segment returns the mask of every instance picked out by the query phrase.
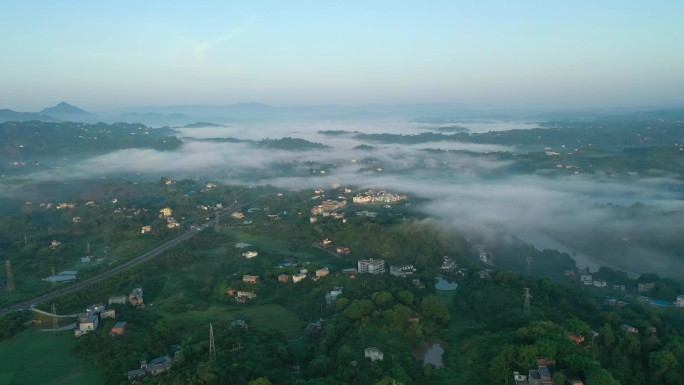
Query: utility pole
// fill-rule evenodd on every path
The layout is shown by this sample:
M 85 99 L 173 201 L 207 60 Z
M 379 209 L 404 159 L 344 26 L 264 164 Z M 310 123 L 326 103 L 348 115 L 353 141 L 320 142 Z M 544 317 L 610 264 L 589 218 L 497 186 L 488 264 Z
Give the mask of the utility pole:
M 53 302 L 52 306 L 53 320 L 53 334 L 56 335 L 57 335 L 59 327 L 59 323 L 56 310 L 56 306 Z
M 7 291 L 10 292 L 14 291 L 15 287 L 15 285 L 13 277 L 11 270 L 11 264 L 9 259 L 7 260 L 6 261 L 6 278 L 7 282 L 6 283 Z
M 531 272 L 531 270 L 532 257 L 528 256 L 526 260 L 527 260 L 527 272 L 529 276 Z
M 219 226 L 220 228 L 219 222 L 220 216 L 218 211 L 215 213 L 216 217 L 215 230 L 217 234 L 219 231 Z
M 55 278 L 56 276 L 55 272 L 55 268 L 53 265 L 52 270 L 52 287 L 54 288 L 56 284 L 56 280 Z
M 209 356 L 209 361 L 212 362 L 216 361 L 216 350 L 214 337 L 213 326 L 210 322 L 210 335 Z

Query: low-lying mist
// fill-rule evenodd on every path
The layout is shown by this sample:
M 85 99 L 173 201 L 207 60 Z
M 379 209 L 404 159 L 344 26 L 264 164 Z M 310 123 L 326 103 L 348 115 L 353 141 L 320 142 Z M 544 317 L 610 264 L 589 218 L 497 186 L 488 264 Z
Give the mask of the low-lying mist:
M 454 142 L 440 142 L 411 145 L 366 143 L 356 138 L 353 132 L 414 134 L 426 131 L 425 123 L 378 121 L 362 122 L 329 122 L 297 124 L 185 128 L 178 131 L 184 142 L 176 151 L 133 149 L 113 152 L 61 168 L 29 175 L 30 180 L 63 180 L 126 176 L 152 180 L 160 177 L 201 179 L 231 184 L 269 184 L 285 188 L 325 188 L 335 184 L 390 190 L 426 199 L 418 209 L 456 231 L 494 233 L 503 229 L 540 248 L 547 246 L 543 239 L 550 237 L 566 246 L 568 251 L 584 253 L 597 262 L 635 273 L 651 272 L 675 278 L 684 278 L 684 253 L 674 241 L 682 232 L 681 215 L 684 211 L 681 182 L 667 178 L 612 177 L 593 174 L 580 174 L 555 177 L 509 172 L 512 161 L 502 161 L 490 153 L 517 151 L 511 147 Z M 285 137 L 300 138 L 330 146 L 326 149 L 310 150 L 259 148 L 252 141 Z M 203 141 L 207 138 L 232 138 L 236 141 Z M 335 135 L 321 134 L 327 130 L 340 131 Z M 516 128 L 514 123 L 505 123 L 505 129 Z M 488 121 L 487 128 L 498 128 L 494 123 Z

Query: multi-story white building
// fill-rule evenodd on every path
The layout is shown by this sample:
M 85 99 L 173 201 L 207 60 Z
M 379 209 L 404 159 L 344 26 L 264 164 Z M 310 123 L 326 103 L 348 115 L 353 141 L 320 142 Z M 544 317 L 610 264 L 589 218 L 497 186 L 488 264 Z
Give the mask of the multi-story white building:
M 376 259 L 370 258 L 372 259 L 363 259 L 358 261 L 358 272 L 361 273 L 380 274 L 385 272 L 385 265 L 384 260 L 380 259 Z
M 675 304 L 675 306 L 679 308 L 684 308 L 684 295 L 678 295 Z

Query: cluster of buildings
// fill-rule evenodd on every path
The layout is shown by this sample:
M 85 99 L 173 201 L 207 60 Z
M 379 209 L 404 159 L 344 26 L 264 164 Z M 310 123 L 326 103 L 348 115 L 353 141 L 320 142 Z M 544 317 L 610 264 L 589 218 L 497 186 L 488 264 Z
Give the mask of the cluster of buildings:
M 134 384 L 139 382 L 142 378 L 148 375 L 156 376 L 170 370 L 173 364 L 174 359 L 169 356 L 163 356 L 147 361 L 142 361 L 139 369 L 131 370 L 127 372 L 128 379 Z
M 308 269 L 302 268 L 298 273 L 292 275 L 284 274 L 280 274 L 277 278 L 278 283 L 288 283 L 291 277 L 293 283 L 297 283 L 309 277 Z M 326 267 L 315 270 L 314 274 L 311 275 L 311 280 L 316 281 L 321 278 L 328 276 L 330 273 L 329 268 Z
M 538 369 L 530 369 L 527 375 L 521 374 L 516 371 L 513 372 L 514 380 L 515 385 L 554 385 L 550 370 L 547 366 L 543 365 L 538 365 Z M 571 379 L 566 382 L 570 385 L 584 385 L 583 381 L 576 379 Z
M 74 333 L 75 337 L 80 337 L 80 336 L 94 331 L 98 329 L 100 319 L 115 318 L 116 314 L 114 309 L 107 310 L 104 304 L 101 303 L 92 305 L 87 308 L 85 313 L 80 313 L 78 316 L 78 326 Z
M 255 292 L 253 291 L 245 291 L 237 290 L 230 288 L 226 290 L 226 294 L 234 297 L 237 303 L 241 303 L 243 304 L 257 296 Z
M 325 217 L 334 214 L 334 212 L 341 210 L 345 208 L 347 204 L 347 200 L 342 200 L 338 201 L 328 199 L 323 201 L 318 205 L 311 209 L 311 216 L 321 215 Z
M 172 215 L 173 215 L 173 211 L 170 207 L 165 207 L 159 211 L 160 213 L 160 218 L 165 219 L 167 223 L 167 228 L 173 229 L 174 228 L 180 227 L 180 225 Z
M 450 257 L 448 256 L 444 256 L 442 265 L 440 266 L 440 270 L 441 270 L 445 272 L 450 272 L 458 268 L 458 264 Z
M 406 200 L 408 197 L 404 195 L 395 194 L 384 191 L 375 192 L 374 190 L 369 190 L 365 192 L 357 195 L 353 199 L 353 203 L 358 204 L 362 204 L 379 203 L 388 204 Z

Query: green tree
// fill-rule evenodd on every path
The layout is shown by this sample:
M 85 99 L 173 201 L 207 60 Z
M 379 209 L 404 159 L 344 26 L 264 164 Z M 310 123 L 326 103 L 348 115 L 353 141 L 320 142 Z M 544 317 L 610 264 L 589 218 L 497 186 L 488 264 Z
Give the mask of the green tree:
M 248 385 L 272 385 L 272 384 L 269 379 L 268 379 L 264 377 L 259 377 L 261 378 L 258 378 L 249 382 Z
M 400 302 L 409 307 L 413 305 L 414 297 L 413 293 L 407 290 L 402 290 L 397 293 L 397 298 Z
M 430 296 L 423 299 L 421 303 L 421 313 L 426 317 L 438 323 L 442 324 L 446 324 L 450 317 L 448 310 L 444 304 L 443 305 L 436 296 Z

